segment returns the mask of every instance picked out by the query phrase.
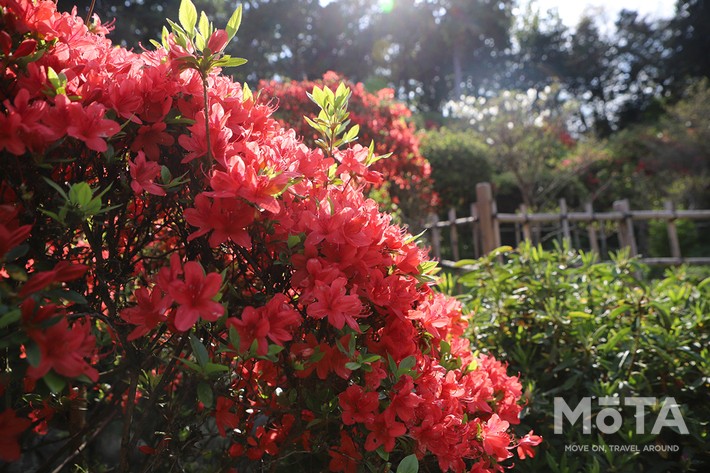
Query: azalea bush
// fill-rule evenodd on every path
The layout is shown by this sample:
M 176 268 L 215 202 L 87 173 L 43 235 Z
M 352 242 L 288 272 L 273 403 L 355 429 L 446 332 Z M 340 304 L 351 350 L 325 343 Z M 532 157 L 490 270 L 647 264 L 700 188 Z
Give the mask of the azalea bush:
M 513 369 L 526 373 L 524 391 L 534 399 L 527 409 L 523 423 L 530 423 L 545 438 L 540 455 L 529 461 L 517 463 L 515 471 L 570 473 L 615 471 L 623 473 L 705 471 L 710 464 L 708 419 L 710 415 L 707 399 L 710 362 L 710 278 L 702 279 L 688 267 L 671 268 L 658 280 L 646 279 L 649 269 L 622 252 L 609 262 L 598 262 L 594 255 L 561 248 L 549 251 L 524 243 L 514 251 L 510 246 L 477 261 L 466 261 L 466 270 L 457 281 L 463 288 L 463 301 L 471 312 L 472 326 L 471 337 L 482 351 L 504 355 Z M 641 417 L 635 408 L 623 402 L 617 407 L 622 421 L 617 431 L 605 434 L 598 427 L 604 416 L 597 416 L 604 407 L 597 401 L 602 397 L 655 399 Z M 584 433 L 582 418 L 573 423 L 563 417 L 562 432 L 554 432 L 555 397 L 560 397 L 573 410 L 584 397 L 591 397 L 591 432 Z M 676 427 L 665 426 L 654 432 L 657 419 L 675 421 L 677 417 L 660 412 L 662 403 L 669 398 L 675 399 L 687 433 Z
M 95 17 L 87 24 L 73 13 L 59 13 L 52 1 L 1 0 L 0 57 L 4 68 L 0 81 L 0 197 L 0 397 L 0 461 L 39 470 L 111 468 L 115 471 L 389 471 L 501 471 L 515 456 L 531 456 L 539 436 L 512 434 L 523 406 L 520 381 L 490 355 L 475 355 L 463 334 L 467 324 L 458 302 L 431 290 L 436 265 L 416 241 L 362 194 L 366 185 L 382 177 L 368 166 L 382 158 L 375 149 L 354 144 L 359 130 L 346 124 L 352 89 L 316 87 L 309 93 L 320 112 L 310 120 L 321 147 L 309 148 L 271 117 L 274 109 L 220 71 L 246 61 L 223 54 L 242 18 L 238 8 L 224 29 L 217 29 L 187 0 L 154 47 L 137 53 L 112 45 L 106 27 Z
M 380 208 L 397 215 L 405 222 L 417 227 L 421 226 L 428 214 L 437 206 L 438 200 L 433 188 L 432 171 L 430 164 L 420 151 L 420 140 L 411 117 L 411 111 L 402 103 L 394 100 L 394 90 L 385 88 L 375 93 L 368 92 L 362 83 L 351 83 L 335 72 L 328 72 L 319 80 L 262 81 L 259 85 L 262 100 L 268 102 L 274 98 L 278 99 L 278 109 L 274 114 L 285 126 L 292 127 L 307 145 L 315 146 L 318 135 L 302 117 L 318 114 L 318 107 L 306 96 L 315 86 L 336 88 L 339 83 L 345 83 L 351 90 L 348 119 L 359 128 L 359 141 L 364 146 L 374 143 L 375 151 L 382 156 L 391 153 L 390 159 L 379 160 L 371 168 L 381 174 L 380 178 L 372 183 L 366 192 L 380 204 Z

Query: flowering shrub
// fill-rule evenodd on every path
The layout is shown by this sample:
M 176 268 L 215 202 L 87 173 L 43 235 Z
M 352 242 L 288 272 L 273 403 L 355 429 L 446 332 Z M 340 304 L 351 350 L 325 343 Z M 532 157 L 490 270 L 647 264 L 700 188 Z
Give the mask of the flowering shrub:
M 515 465 L 515 472 L 561 472 L 599 471 L 631 473 L 661 471 L 699 471 L 710 464 L 709 435 L 706 419 L 710 417 L 708 402 L 707 368 L 710 364 L 710 332 L 706 328 L 710 320 L 710 281 L 702 267 L 668 268 L 660 279 L 649 279 L 649 268 L 624 252 L 614 254 L 611 261 L 599 262 L 595 254 L 575 251 L 565 247 L 548 251 L 524 242 L 516 249 L 505 247 L 468 265 L 469 269 L 455 281 L 463 287 L 462 302 L 468 305 L 474 315 L 476 331 L 472 337 L 481 350 L 505 353 L 510 365 L 525 373 L 525 392 L 531 392 L 535 400 L 523 420 L 545 435 L 545 454 Z M 655 399 L 658 404 L 648 407 L 644 416 L 620 405 L 620 423 L 611 429 L 597 429 L 585 434 L 581 418 L 575 422 L 562 415 L 561 432 L 555 427 L 556 399 L 575 407 L 584 397 L 595 397 L 590 412 L 583 415 L 598 425 L 604 408 L 596 400 L 611 397 L 623 400 L 632 398 Z M 657 426 L 662 404 L 671 399 L 679 405 L 683 426 Z M 504 264 L 497 258 L 504 255 Z
M 318 109 L 312 101 L 308 100 L 307 93 L 317 86 L 335 88 L 342 82 L 346 83 L 352 92 L 349 109 L 349 120 L 360 128 L 360 141 L 365 145 L 374 142 L 376 152 L 382 154 L 393 153 L 389 159 L 382 160 L 373 165 L 373 169 L 382 174 L 382 179 L 375 182 L 373 196 L 386 211 L 400 211 L 405 221 L 415 225 L 422 222 L 437 203 L 431 178 L 431 168 L 426 158 L 422 156 L 419 147 L 419 138 L 413 123 L 408 120 L 412 112 L 402 103 L 395 101 L 393 89 L 383 89 L 374 94 L 367 91 L 362 83 L 350 83 L 335 72 L 328 72 L 319 81 L 262 81 L 259 85 L 263 101 L 267 102 L 276 97 L 279 107 L 275 115 L 285 126 L 293 127 L 306 144 L 314 146 L 317 136 L 302 117 L 318 113 Z
M 378 159 L 373 150 L 359 146 L 339 147 L 358 134 L 343 123 L 350 90 L 314 89 L 311 95 L 323 112 L 311 121 L 329 149 L 309 149 L 271 117 L 273 109 L 255 100 L 250 91 L 220 73 L 220 68 L 245 62 L 222 53 L 239 26 L 242 11 L 237 9 L 224 30 L 217 29 L 186 0 L 181 3 L 179 19 L 154 50 L 135 53 L 112 45 L 97 17 L 88 26 L 74 14 L 58 13 L 53 1 L 1 0 L 0 56 L 4 68 L 0 83 L 0 150 L 2 162 L 0 220 L 0 320 L 3 363 L 0 385 L 5 407 L 0 414 L 0 460 L 50 469 L 101 462 L 87 455 L 87 446 L 111 430 L 120 432 L 115 460 L 121 472 L 143 464 L 145 471 L 272 471 L 279 468 L 354 472 L 360 464 L 384 472 L 394 463 L 400 471 L 416 471 L 419 464 L 452 471 L 500 471 L 516 449 L 523 458 L 540 439 L 532 434 L 517 439 L 509 427 L 519 422 L 521 390 L 517 377 L 508 376 L 504 365 L 490 357 L 474 355 L 463 335 L 466 324 L 458 303 L 429 289 L 435 266 L 416 242 L 362 195 L 363 184 L 379 177 L 366 166 Z

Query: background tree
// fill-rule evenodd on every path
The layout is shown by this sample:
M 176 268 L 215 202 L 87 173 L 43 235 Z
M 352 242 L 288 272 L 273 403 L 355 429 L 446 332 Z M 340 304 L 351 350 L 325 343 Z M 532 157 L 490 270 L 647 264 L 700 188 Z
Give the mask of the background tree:
M 447 128 L 426 131 L 422 136 L 421 151 L 431 165 L 434 188 L 440 200 L 440 209 L 456 208 L 459 215 L 468 215 L 470 211 L 470 205 L 475 199 L 475 183 L 490 181 L 493 176 L 489 157 L 490 151 L 488 146 L 477 136 L 467 131 L 454 130 Z
M 664 62 L 663 79 L 665 84 L 674 95 L 679 96 L 688 84 L 690 79 L 710 78 L 710 36 L 707 31 L 710 24 L 710 6 L 706 0 L 676 0 L 676 15 L 669 21 L 668 29 L 670 33 L 667 37 L 666 47 L 668 53 Z
M 499 178 L 510 178 L 518 189 L 523 203 L 530 208 L 538 208 L 553 200 L 557 194 L 589 164 L 581 160 L 572 167 L 573 160 L 568 160 L 564 166 L 563 159 L 569 156 L 576 143 L 567 130 L 569 111 L 559 97 L 559 86 L 548 87 L 542 90 L 530 89 L 526 91 L 504 91 L 500 95 L 489 97 L 465 97 L 459 101 L 452 101 L 447 104 L 452 117 L 461 121 L 459 126 L 467 127 L 487 144 L 492 166 Z

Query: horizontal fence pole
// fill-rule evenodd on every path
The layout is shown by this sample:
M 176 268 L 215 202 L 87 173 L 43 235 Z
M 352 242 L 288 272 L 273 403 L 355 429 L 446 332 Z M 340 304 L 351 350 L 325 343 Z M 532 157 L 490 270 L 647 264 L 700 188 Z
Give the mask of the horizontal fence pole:
M 640 261 L 646 264 L 653 265 L 671 265 L 671 266 L 683 264 L 689 264 L 706 265 L 710 265 L 710 257 L 683 257 L 679 258 L 669 257 L 654 257 L 652 258 L 640 258 Z
M 586 232 L 589 242 L 589 249 L 603 257 L 607 254 L 607 234 L 609 226 L 603 223 L 613 224 L 621 246 L 629 247 L 633 256 L 638 251 L 633 222 L 656 220 L 666 221 L 671 257 L 640 258 L 640 261 L 649 264 L 667 265 L 690 264 L 710 264 L 710 257 L 682 257 L 676 225 L 677 220 L 682 219 L 697 221 L 701 220 L 710 221 L 710 209 L 688 210 L 676 210 L 673 204 L 667 201 L 663 210 L 631 210 L 627 200 L 614 202 L 614 211 L 602 212 L 594 212 L 591 202 L 586 204 L 584 212 L 567 212 L 566 202 L 561 198 L 559 213 L 529 213 L 524 204 L 517 213 L 498 213 L 496 202 L 493 198 L 491 184 L 479 182 L 476 186 L 476 202 L 471 204 L 471 217 L 457 217 L 453 208 L 448 212 L 447 219 L 440 219 L 433 215 L 423 227 L 431 231 L 432 249 L 436 258 L 441 259 L 442 228 L 450 228 L 449 237 L 452 248 L 452 256 L 458 260 L 459 241 L 461 237 L 457 227 L 461 225 L 470 225 L 474 256 L 477 258 L 488 253 L 501 244 L 500 224 L 514 224 L 516 241 L 523 239 L 528 241 L 532 240 L 532 230 L 540 239 L 539 231 L 544 223 L 557 224 L 559 234 L 565 241 L 570 242 L 574 233 L 575 245 L 579 244 L 579 231 Z M 453 262 L 441 260 L 442 266 L 451 266 Z M 578 223 L 586 224 L 582 229 L 570 225 Z M 638 228 L 645 228 L 643 223 Z
M 628 218 L 635 220 L 672 220 L 677 219 L 700 220 L 710 220 L 710 210 L 679 210 L 675 212 L 639 210 L 632 210 L 626 215 L 620 212 L 594 212 L 593 216 L 586 212 L 570 212 L 566 215 L 566 219 L 571 222 L 619 221 Z M 559 213 L 532 213 L 527 215 L 507 213 L 499 213 L 496 218 L 502 223 L 524 223 L 526 220 L 531 222 L 544 223 L 560 222 L 564 219 L 564 215 Z

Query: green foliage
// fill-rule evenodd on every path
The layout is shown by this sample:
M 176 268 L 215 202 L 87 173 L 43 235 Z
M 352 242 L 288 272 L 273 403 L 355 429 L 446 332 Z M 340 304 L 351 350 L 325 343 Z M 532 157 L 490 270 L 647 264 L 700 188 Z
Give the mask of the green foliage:
M 453 207 L 461 211 L 463 215 L 469 215 L 469 204 L 475 201 L 475 183 L 491 181 L 491 168 L 488 158 L 489 153 L 486 145 L 469 132 L 457 131 L 445 128 L 429 131 L 422 136 L 421 151 L 432 166 L 432 177 L 434 181 L 434 189 L 439 196 L 441 201 L 440 208 L 447 209 Z
M 678 219 L 675 222 L 681 253 L 684 257 L 702 256 L 710 254 L 710 246 L 702 240 L 701 236 L 695 222 L 685 219 Z M 656 220 L 649 223 L 649 256 L 667 257 L 671 254 L 666 221 Z
M 648 268 L 620 253 L 611 262 L 597 263 L 593 255 L 561 249 L 548 251 L 526 244 L 516 250 L 506 249 L 480 260 L 462 262 L 468 270 L 457 281 L 466 288 L 462 298 L 471 313 L 472 341 L 481 351 L 489 351 L 510 361 L 509 371 L 525 373 L 525 390 L 530 402 L 523 418 L 523 431 L 531 426 L 546 439 L 534 461 L 519 463 L 517 471 L 605 471 L 630 472 L 701 471 L 710 464 L 708 422 L 710 411 L 708 400 L 710 361 L 710 278 L 701 282 L 692 279 L 686 267 L 668 270 L 662 280 L 648 281 L 640 277 Z M 592 434 L 582 434 L 581 420 L 571 427 L 567 421 L 562 435 L 553 432 L 554 397 L 562 397 L 572 409 L 585 396 L 676 398 L 690 434 L 682 435 L 666 426 L 656 435 L 650 434 L 658 412 L 657 408 L 647 408 L 645 434 L 636 434 L 634 408 L 620 406 L 624 425 L 616 434 L 602 434 L 593 427 Z M 638 452 L 594 452 L 591 448 L 605 445 L 638 445 Z M 643 449 L 655 446 L 679 446 L 678 452 L 655 453 Z M 567 445 L 589 445 L 589 452 L 565 452 Z M 592 404 L 593 419 L 600 409 L 595 400 Z
M 665 107 L 665 115 L 659 120 L 630 127 L 616 133 L 603 143 L 609 158 L 595 164 L 587 177 L 587 184 L 593 192 L 599 195 L 599 207 L 609 206 L 614 199 L 630 198 L 632 208 L 662 207 L 664 199 L 670 199 L 682 208 L 707 208 L 710 204 L 710 88 L 708 80 L 691 84 L 685 91 L 682 99 Z
M 304 116 L 305 121 L 321 136 L 314 143 L 326 152 L 328 156 L 332 156 L 334 149 L 338 148 L 356 140 L 359 130 L 359 125 L 355 125 L 348 130 L 349 121 L 348 103 L 352 91 L 342 82 L 334 92 L 326 86 L 322 88 L 315 86 L 308 96 L 320 109 L 318 116 L 314 119 Z M 343 138 L 339 137 L 344 133 Z
M 241 23 L 242 11 L 241 5 L 237 6 L 227 23 L 225 30 L 216 30 L 205 12 L 201 11 L 198 19 L 197 9 L 191 0 L 182 0 L 179 9 L 179 24 L 167 19 L 170 25 L 177 44 L 184 49 L 183 55 L 175 60 L 181 68 L 190 68 L 199 71 L 204 81 L 211 70 L 217 67 L 236 67 L 244 64 L 248 61 L 243 58 L 233 57 L 224 53 L 224 49 L 234 37 Z M 164 27 L 162 37 L 162 46 L 167 50 L 171 49 L 168 39 L 168 32 Z M 157 48 L 161 47 L 160 43 L 151 40 Z M 220 37 L 220 33 L 225 33 L 226 37 Z M 198 54 L 193 54 L 194 50 Z
M 451 101 L 446 105 L 456 125 L 462 127 L 488 145 L 489 158 L 496 176 L 507 174 L 514 182 L 522 200 L 530 209 L 546 207 L 589 166 L 588 155 L 576 153 L 574 140 L 567 129 L 571 116 L 570 104 L 563 101 L 559 83 L 538 90 L 530 89 L 526 91 L 506 90 L 494 96 L 463 96 L 459 101 Z

